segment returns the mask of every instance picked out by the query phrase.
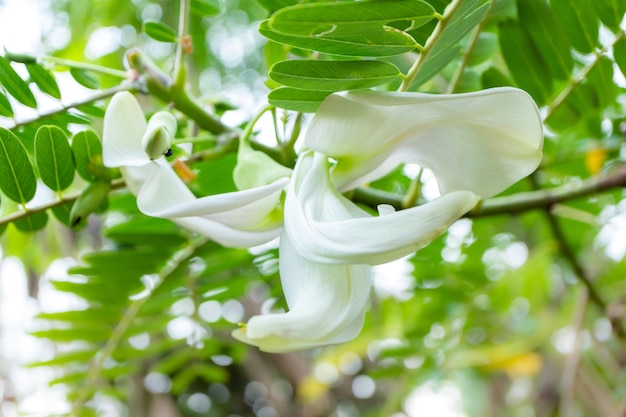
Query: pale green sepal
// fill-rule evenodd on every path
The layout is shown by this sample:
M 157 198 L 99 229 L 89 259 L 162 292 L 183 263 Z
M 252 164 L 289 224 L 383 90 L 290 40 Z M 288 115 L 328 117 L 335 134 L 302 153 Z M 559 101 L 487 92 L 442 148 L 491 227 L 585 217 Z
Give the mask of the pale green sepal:
M 281 178 L 288 178 L 292 175 L 292 170 L 278 163 L 266 154 L 262 152 L 252 149 L 248 143 L 241 141 L 239 147 L 237 161 L 233 174 L 235 184 L 239 190 L 246 190 L 269 184 Z

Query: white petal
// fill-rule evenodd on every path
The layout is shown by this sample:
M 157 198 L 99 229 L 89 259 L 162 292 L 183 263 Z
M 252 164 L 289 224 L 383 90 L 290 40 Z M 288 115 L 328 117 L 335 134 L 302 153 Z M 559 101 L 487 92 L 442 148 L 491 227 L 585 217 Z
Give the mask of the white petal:
M 437 177 L 442 194 L 455 190 L 469 190 L 485 198 L 497 194 L 536 169 L 541 159 L 541 150 L 543 139 L 541 119 L 535 104 L 528 94 L 521 90 L 505 87 L 464 94 L 451 95 L 358 91 L 331 95 L 322 104 L 307 131 L 304 146 L 320 152 L 338 160 L 332 177 L 341 190 L 347 190 L 384 175 L 401 162 L 415 163 L 432 170 Z
M 142 147 L 142 138 L 145 132 L 147 124 L 142 110 L 134 96 L 128 92 L 119 92 L 114 95 L 109 104 L 105 113 L 103 125 L 103 162 L 106 167 L 143 166 L 151 161 Z
M 245 328 L 234 332 L 233 336 L 239 340 L 254 345 L 267 352 L 286 352 L 306 349 L 318 346 L 345 342 L 354 338 L 361 330 L 371 285 L 370 268 L 364 265 L 327 265 L 313 263 L 299 256 L 291 244 L 287 236 L 283 233 L 280 244 L 280 270 L 283 287 L 289 308 L 289 312 L 256 316 L 250 319 Z
M 288 178 L 282 178 L 271 184 L 253 189 L 197 198 L 166 162 L 162 159 L 152 164 L 153 172 L 143 186 L 137 196 L 138 207 L 144 213 L 151 216 L 171 219 L 191 230 L 210 237 L 225 246 L 238 247 L 248 247 L 265 243 L 277 237 L 280 233 L 282 222 L 279 202 L 283 191 L 288 182 Z
M 301 154 L 296 166 L 285 204 L 285 228 L 296 249 L 301 255 L 314 262 L 337 264 L 363 263 L 374 265 L 389 262 L 414 252 L 429 243 L 446 230 L 449 226 L 477 203 L 480 197 L 468 191 L 454 191 L 423 205 L 397 212 L 382 208 L 383 215 L 375 217 L 358 208 L 355 204 L 337 192 L 329 178 L 327 158 L 323 155 L 309 151 Z

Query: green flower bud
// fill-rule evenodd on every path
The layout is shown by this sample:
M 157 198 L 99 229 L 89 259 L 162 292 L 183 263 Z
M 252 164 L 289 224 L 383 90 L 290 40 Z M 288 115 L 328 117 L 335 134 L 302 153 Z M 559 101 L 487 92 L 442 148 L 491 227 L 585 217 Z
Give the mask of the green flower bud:
M 75 227 L 90 214 L 96 210 L 105 201 L 108 196 L 111 186 L 110 182 L 96 182 L 88 185 L 73 204 L 70 214 L 70 226 Z
M 170 145 L 176 131 L 177 122 L 174 116 L 168 112 L 162 111 L 153 115 L 150 119 L 144 135 L 142 139 L 142 145 L 144 150 L 151 160 L 157 159 L 165 154 L 171 155 Z

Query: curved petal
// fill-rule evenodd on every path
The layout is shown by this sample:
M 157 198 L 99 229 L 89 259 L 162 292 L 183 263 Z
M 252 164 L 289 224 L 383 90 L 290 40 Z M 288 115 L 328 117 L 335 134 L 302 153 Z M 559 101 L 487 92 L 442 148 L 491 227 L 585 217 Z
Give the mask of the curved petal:
M 370 268 L 364 265 L 329 265 L 313 263 L 300 256 L 291 244 L 287 235 L 283 233 L 280 244 L 280 270 L 283 287 L 289 308 L 289 312 L 255 316 L 250 319 L 244 329 L 237 330 L 232 334 L 238 340 L 254 345 L 267 352 L 287 352 L 349 341 L 359 333 L 362 327 L 371 285 Z
M 127 91 L 116 93 L 112 98 L 105 113 L 103 125 L 103 162 L 106 167 L 140 166 L 148 164 L 150 160 L 142 145 L 142 138 L 146 130 L 147 124 L 142 110 L 134 96 Z
M 160 159 L 151 164 L 151 173 L 137 195 L 137 205 L 143 213 L 154 217 L 169 218 L 189 229 L 207 236 L 226 246 L 237 247 L 248 247 L 268 242 L 279 235 L 282 226 L 280 204 L 281 195 L 289 180 L 284 177 L 268 185 L 252 189 L 197 198 L 164 160 Z
M 397 212 L 389 210 L 390 206 L 380 208 L 381 216 L 374 217 L 360 209 L 352 202 L 337 192 L 330 179 L 327 159 L 324 155 L 306 150 L 300 157 L 294 171 L 294 176 L 289 188 L 285 205 L 285 228 L 296 249 L 301 255 L 314 262 L 337 264 L 361 263 L 373 265 L 389 262 L 414 252 L 429 243 L 446 230 L 449 226 L 477 203 L 480 197 L 468 191 L 454 191 L 423 205 Z
M 401 162 L 415 163 L 432 170 L 437 178 L 442 194 L 456 190 L 468 190 L 485 198 L 497 194 L 536 169 L 540 161 L 543 138 L 541 119 L 535 104 L 528 94 L 521 90 L 505 87 L 464 94 L 444 95 L 366 91 L 357 91 L 330 95 L 322 104 L 307 130 L 304 146 L 325 154 L 339 161 L 333 172 L 333 179 L 340 189 L 346 190 L 383 176 Z
M 209 237 L 216 242 L 225 247 L 238 248 L 248 248 L 264 244 L 271 241 L 279 236 L 282 230 L 282 224 L 278 223 L 272 227 L 265 228 L 261 230 L 242 230 L 224 224 L 214 220 L 209 216 L 199 216 L 195 217 L 184 217 L 170 219 L 179 225 L 193 232 Z

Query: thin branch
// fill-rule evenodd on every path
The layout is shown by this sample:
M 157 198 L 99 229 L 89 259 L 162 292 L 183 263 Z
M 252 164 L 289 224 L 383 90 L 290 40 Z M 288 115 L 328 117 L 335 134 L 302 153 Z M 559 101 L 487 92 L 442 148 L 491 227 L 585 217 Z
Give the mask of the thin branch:
M 70 68 L 74 68 L 87 70 L 124 79 L 127 77 L 127 72 L 93 64 L 59 58 L 52 56 L 44 56 L 40 58 L 40 61 L 46 61 L 52 63 L 56 65 L 63 66 Z
M 106 344 L 88 370 L 82 389 L 78 392 L 77 397 L 72 407 L 72 415 L 78 417 L 90 395 L 90 389 L 94 386 L 98 379 L 105 363 L 111 356 L 136 318 L 146 301 L 150 299 L 150 295 L 184 262 L 193 257 L 198 249 L 207 243 L 210 239 L 202 236 L 193 240 L 186 246 L 174 254 L 160 271 L 157 275 L 156 282 L 148 294 L 131 302 L 129 306 L 113 331 Z
M 415 62 L 407 73 L 398 90 L 401 92 L 407 91 L 417 75 L 427 60 L 430 54 L 442 35 L 451 18 L 456 12 L 462 4 L 462 0 L 453 0 L 447 7 L 443 15 L 432 33 L 427 40 L 423 48 Z
M 603 56 L 619 41 L 625 36 L 625 32 L 621 29 L 617 34 L 611 45 L 599 50 L 595 51 L 595 59 L 582 69 L 572 81 L 568 83 L 567 87 L 563 89 L 555 99 L 555 100 L 551 102 L 547 109 L 544 120 L 547 120 L 552 114 L 569 96 L 579 84 L 583 82 L 591 71 L 600 61 Z
M 465 68 L 466 68 L 475 48 L 481 34 L 487 22 L 487 18 L 494 6 L 494 0 L 490 0 L 490 5 L 488 10 L 481 22 L 474 30 L 470 39 L 467 49 L 463 55 L 461 62 L 448 85 L 447 93 L 451 94 L 455 92 L 458 85 L 462 78 Z
M 520 214 L 529 211 L 539 209 L 549 209 L 555 205 L 597 194 L 604 191 L 626 187 L 626 164 L 610 175 L 593 177 L 575 185 L 567 184 L 556 188 L 517 193 L 513 195 L 488 199 L 477 206 L 464 217 L 477 218 L 498 215 Z M 363 187 L 353 191 L 351 197 L 353 201 L 375 208 L 379 204 L 389 204 L 399 210 L 405 208 L 403 198 L 399 194 Z
M 575 395 L 574 393 L 576 380 L 576 376 L 579 365 L 583 338 L 582 331 L 585 313 L 588 302 L 588 293 L 584 289 L 576 305 L 574 321 L 575 337 L 572 345 L 572 349 L 568 356 L 567 356 L 561 381 L 561 393 L 559 405 L 559 417 L 573 417 L 572 406 Z
M 190 0 L 180 0 L 179 18 L 178 27 L 178 42 L 176 48 L 173 76 L 174 80 L 174 88 L 181 89 L 185 89 L 186 76 L 186 72 L 184 58 L 184 46 L 183 44 L 185 35 L 187 32 L 189 8 L 190 8 Z
M 466 217 L 482 217 L 500 214 L 515 214 L 537 209 L 548 209 L 557 204 L 596 194 L 603 191 L 626 187 L 626 164 L 607 176 L 598 176 L 590 178 L 575 185 L 567 184 L 563 186 L 550 189 L 545 189 L 528 192 L 518 193 L 510 196 L 498 197 L 487 200 L 470 212 Z
M 7 127 L 7 129 L 12 130 L 40 120 L 49 117 L 68 111 L 68 110 L 92 103 L 96 101 L 110 97 L 118 92 L 132 89 L 132 86 L 124 83 L 114 87 L 109 88 L 82 100 L 63 105 L 56 109 L 41 113 L 34 117 L 18 121 L 17 121 L 11 126 Z
M 606 316 L 608 304 L 599 293 L 592 282 L 592 280 L 578 260 L 576 254 L 568 242 L 564 232 L 555 215 L 549 210 L 550 206 L 544 207 L 545 216 L 553 235 L 559 246 L 559 250 L 563 258 L 569 262 L 575 274 L 580 282 L 586 287 L 590 301 L 598 308 L 603 316 Z M 613 326 L 613 330 L 620 339 L 626 340 L 626 334 L 620 322 Z M 626 179 L 626 166 L 622 166 L 619 171 Z M 533 185 L 537 186 L 533 176 L 529 177 Z

